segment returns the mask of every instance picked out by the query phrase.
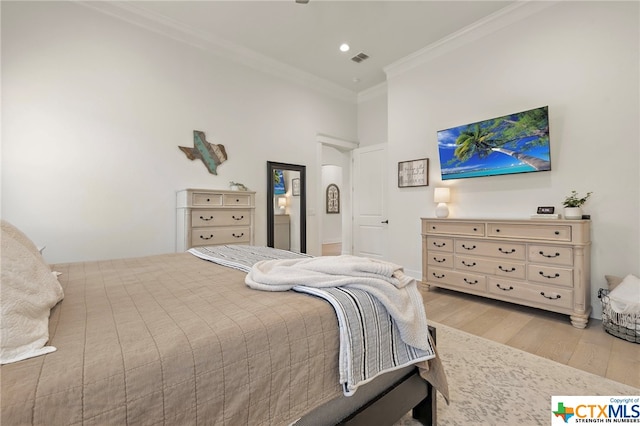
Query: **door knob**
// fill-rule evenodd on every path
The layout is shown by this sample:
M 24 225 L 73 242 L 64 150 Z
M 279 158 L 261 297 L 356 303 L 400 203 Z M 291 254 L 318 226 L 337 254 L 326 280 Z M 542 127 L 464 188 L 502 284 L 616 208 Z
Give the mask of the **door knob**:
M 384 224 L 388 224 L 390 222 L 387 220 L 385 220 L 380 223 Z

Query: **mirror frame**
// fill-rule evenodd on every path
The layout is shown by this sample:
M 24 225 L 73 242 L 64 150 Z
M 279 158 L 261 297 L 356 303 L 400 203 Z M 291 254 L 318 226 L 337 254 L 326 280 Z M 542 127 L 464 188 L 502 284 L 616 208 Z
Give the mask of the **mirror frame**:
M 296 171 L 300 173 L 300 253 L 306 253 L 306 166 L 286 163 L 267 161 L 267 247 L 274 247 L 274 195 L 273 176 L 274 170 L 283 170 Z

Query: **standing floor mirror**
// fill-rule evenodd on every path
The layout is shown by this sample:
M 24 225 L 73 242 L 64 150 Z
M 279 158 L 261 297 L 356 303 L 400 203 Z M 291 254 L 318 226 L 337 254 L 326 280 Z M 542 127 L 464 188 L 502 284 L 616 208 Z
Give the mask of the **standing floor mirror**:
M 267 246 L 306 254 L 306 166 L 268 161 L 267 166 Z

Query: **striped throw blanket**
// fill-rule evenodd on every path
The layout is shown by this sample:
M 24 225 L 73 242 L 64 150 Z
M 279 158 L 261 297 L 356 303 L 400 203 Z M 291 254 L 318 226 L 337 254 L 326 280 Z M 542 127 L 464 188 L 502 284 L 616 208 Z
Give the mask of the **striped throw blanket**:
M 380 374 L 434 358 L 435 352 L 427 333 L 427 324 L 421 300 L 414 280 L 399 274 L 397 265 L 351 256 L 340 256 L 320 258 L 264 247 L 230 245 L 193 248 L 188 251 L 203 259 L 248 272 L 246 282 L 250 287 L 270 291 L 282 291 L 290 289 L 322 298 L 329 302 L 335 310 L 340 328 L 339 376 L 345 396 L 352 395 L 358 387 L 372 380 Z M 302 272 L 296 266 L 307 268 Z M 408 340 L 416 346 L 408 344 Z

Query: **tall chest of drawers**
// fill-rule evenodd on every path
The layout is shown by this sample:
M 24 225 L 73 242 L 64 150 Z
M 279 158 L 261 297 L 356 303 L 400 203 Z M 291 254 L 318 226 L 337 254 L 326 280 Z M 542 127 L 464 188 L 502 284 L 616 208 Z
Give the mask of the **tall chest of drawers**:
M 422 218 L 422 281 L 429 287 L 440 287 L 570 315 L 572 325 L 577 328 L 586 327 L 591 310 L 590 269 L 590 220 L 506 220 L 440 219 Z
M 177 230 L 176 251 L 183 252 L 193 247 L 210 245 L 233 244 L 254 244 L 254 226 L 255 192 L 199 189 L 186 189 L 177 192 Z

